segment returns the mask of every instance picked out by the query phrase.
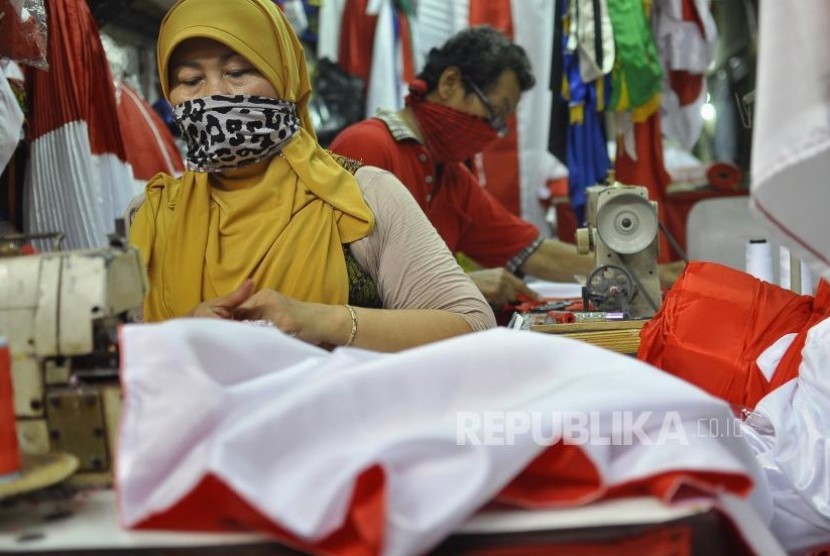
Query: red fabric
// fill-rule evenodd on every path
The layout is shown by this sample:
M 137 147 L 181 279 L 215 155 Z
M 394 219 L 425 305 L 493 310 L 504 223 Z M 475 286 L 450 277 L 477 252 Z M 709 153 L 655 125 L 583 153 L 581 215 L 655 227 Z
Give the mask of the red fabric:
M 70 122 L 82 120 L 88 122 L 92 154 L 115 154 L 121 161 L 126 161 L 125 149 L 118 122 L 113 82 L 96 23 L 85 0 L 50 0 L 46 3 L 48 10 L 49 38 L 48 47 L 49 71 L 33 70 L 27 78 L 31 104 L 30 108 L 29 131 L 33 140 Z
M 118 122 L 123 138 L 127 155 L 136 179 L 147 181 L 161 171 L 173 175 L 184 172 L 182 157 L 168 128 L 147 102 L 134 91 L 122 83 L 118 101 Z
M 20 457 L 17 439 L 14 405 L 14 397 L 12 388 L 10 352 L 7 344 L 0 342 L 0 477 L 20 470 Z
M 680 106 L 686 106 L 696 101 L 699 97 L 703 88 L 704 82 L 703 76 L 699 74 L 691 74 L 685 71 L 669 71 L 669 80 L 672 90 L 677 94 Z
M 640 480 L 614 485 L 607 485 L 593 463 L 577 445 L 560 443 L 547 448 L 495 497 L 496 501 L 527 508 L 535 508 L 582 505 L 601 499 L 619 498 L 631 496 L 652 496 L 668 503 L 688 497 L 698 497 L 724 489 L 740 495 L 747 495 L 753 486 L 747 475 L 678 470 L 661 474 L 644 476 Z
M 509 211 L 516 215 L 521 215 L 520 194 L 520 182 L 518 144 L 518 130 L 515 116 L 511 116 L 507 121 L 509 132 L 505 138 L 498 138 L 487 146 L 481 153 L 481 164 L 477 170 L 480 174 L 481 185 Z
M 45 62 L 46 50 L 46 37 L 39 34 L 36 19 L 30 18 L 26 23 L 22 22 L 17 12 L 8 0 L 0 0 L 0 14 L 4 14 L 0 18 L 0 58 L 8 58 L 12 60 L 23 62 L 41 61 Z
M 385 123 L 377 119 L 371 118 L 347 128 L 336 137 L 330 147 L 332 151 L 390 171 L 407 187 L 452 252 L 461 251 L 486 267 L 498 267 L 503 266 L 538 237 L 539 233 L 535 227 L 510 213 L 494 198 L 480 187 L 471 172 L 461 163 L 446 164 L 439 177 L 438 166 L 425 146 L 413 140 L 395 141 Z
M 515 116 L 508 119 L 509 133 L 506 137 L 497 139 L 482 150 L 481 163 L 477 169 L 481 184 L 492 195 L 509 211 L 517 216 L 521 215 L 520 193 L 521 187 L 518 148 L 518 131 Z M 488 24 L 511 38 L 513 34 L 511 3 L 500 0 L 471 0 L 469 10 L 469 22 L 471 26 Z
M 359 77 L 368 83 L 370 73 L 377 17 L 366 15 L 366 9 L 370 0 L 347 0 L 343 12 L 338 57 L 338 64 L 342 70 L 351 75 Z
M 570 556 L 595 556 L 599 554 L 612 554 L 616 556 L 664 556 L 669 554 L 675 556 L 692 556 L 692 527 L 679 525 L 670 526 L 659 524 L 649 529 L 603 539 L 581 541 L 547 541 L 523 542 L 514 544 L 506 543 L 502 546 L 484 546 L 467 549 L 466 546 L 463 552 L 464 556 L 549 556 L 553 554 L 566 554 Z
M 796 376 L 807 331 L 816 323 L 830 315 L 830 289 L 825 282 L 821 284 L 815 299 L 806 295 L 799 295 L 736 270 L 713 263 L 691 262 L 667 295 L 660 311 L 642 329 L 638 358 L 696 385 L 713 395 L 740 406 L 754 408 L 760 399 L 782 384 Z M 778 339 L 789 333 L 799 334 L 780 363 L 771 381 L 767 381 L 756 364 L 757 357 Z
M 409 17 L 402 11 L 397 9 L 397 15 L 400 26 L 400 37 L 403 63 L 402 74 L 402 78 L 405 83 L 409 83 L 413 81 L 416 76 L 414 60 L 415 56 L 413 51 L 412 34 Z
M 511 8 L 511 2 L 502 0 L 470 0 L 469 9 L 469 20 L 470 26 L 473 26 L 485 24 L 490 25 L 510 38 L 513 36 L 513 28 Z
M 410 86 L 410 93 L 406 99 L 406 105 L 413 111 L 425 141 L 435 160 L 440 164 L 451 162 L 465 162 L 497 138 L 497 133 L 489 124 L 485 118 L 467 113 L 441 104 L 425 100 L 426 83 L 417 79 Z
M 384 474 L 380 466 L 373 466 L 360 474 L 356 479 L 344 523 L 327 538 L 312 544 L 297 538 L 259 512 L 218 477 L 209 474 L 175 505 L 150 517 L 137 525 L 137 529 L 161 529 L 228 532 L 253 530 L 272 535 L 284 544 L 309 553 L 357 556 L 379 554 L 384 543 L 385 498 L 387 494 Z M 496 501 L 524 507 L 573 506 L 604 498 L 651 494 L 667 502 L 678 499 L 686 487 L 693 490 L 695 494 L 728 491 L 742 495 L 746 495 L 751 487 L 748 476 L 678 471 L 661 475 L 644 477 L 639 481 L 607 487 L 594 466 L 577 445 L 558 444 L 548 448 L 535 460 L 497 497 Z
M 222 532 L 257 531 L 273 536 L 281 542 L 296 549 L 317 554 L 334 554 L 346 556 L 365 556 L 379 554 L 383 543 L 386 488 L 383 471 L 378 465 L 362 472 L 356 479 L 346 519 L 339 529 L 318 543 L 311 544 L 297 538 L 259 512 L 218 477 L 209 474 L 175 505 L 153 516 L 137 525 L 137 529 L 161 529 Z
M 627 155 L 619 141 L 616 159 L 616 178 L 620 183 L 644 186 L 648 189 L 650 199 L 658 202 L 658 217 L 661 222 L 665 222 L 664 198 L 667 186 L 671 183 L 671 178 L 665 168 L 663 160 L 663 150 L 659 111 L 643 123 L 634 123 L 637 157 L 636 161 Z M 671 252 L 666 238 L 660 233 L 659 253 L 658 262 L 667 262 L 671 261 Z

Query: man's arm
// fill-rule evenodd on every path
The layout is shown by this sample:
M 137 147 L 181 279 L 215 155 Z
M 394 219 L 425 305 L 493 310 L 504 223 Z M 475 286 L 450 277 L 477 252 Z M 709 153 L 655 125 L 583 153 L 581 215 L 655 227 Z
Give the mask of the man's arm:
M 561 282 L 576 282 L 575 276 L 587 277 L 594 268 L 594 255 L 581 255 L 577 253 L 576 246 L 554 239 L 545 239 L 540 245 L 525 261 L 519 268 L 522 273 L 546 280 Z
M 527 259 L 518 269 L 525 274 L 547 280 L 562 282 L 574 282 L 576 276 L 587 277 L 594 268 L 594 254 L 582 255 L 576 253 L 576 246 L 554 239 L 546 239 Z M 662 289 L 670 289 L 685 267 L 685 263 L 681 261 L 675 262 L 658 264 L 658 272 Z

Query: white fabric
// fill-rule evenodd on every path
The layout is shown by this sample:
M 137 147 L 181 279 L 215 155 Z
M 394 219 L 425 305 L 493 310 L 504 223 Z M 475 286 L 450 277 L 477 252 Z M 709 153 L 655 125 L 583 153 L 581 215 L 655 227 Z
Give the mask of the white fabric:
M 791 333 L 783 336 L 762 352 L 757 358 L 756 363 L 767 381 L 771 380 L 780 361 L 796 337 L 797 333 Z
M 26 80 L 21 67 L 17 62 L 7 59 L 0 58 L 0 68 L 5 75 L 5 77 L 11 80 L 24 81 Z
M 602 66 L 599 66 L 596 57 L 595 43 L 597 27 L 595 21 L 597 17 L 594 8 L 594 0 L 577 0 L 578 9 L 577 36 L 579 53 L 578 53 L 581 77 L 585 83 L 589 83 L 611 72 L 613 68 L 615 56 L 615 46 L 612 26 L 606 0 L 599 0 L 598 4 L 600 9 L 599 19 L 603 53 Z
M 670 70 L 683 71 L 696 74 L 705 74 L 714 59 L 718 33 L 711 9 L 711 0 L 695 0 L 694 5 L 697 16 L 703 27 L 703 34 L 695 21 L 683 21 L 683 0 L 658 0 L 654 5 L 653 19 L 655 31 L 655 37 L 662 59 L 666 61 Z
M 654 474 L 680 469 L 747 474 L 763 487 L 763 478 L 747 445 L 733 434 L 710 434 L 713 422 L 722 432 L 735 425 L 729 406 L 700 390 L 634 359 L 558 336 L 495 329 L 391 355 L 346 348 L 329 353 L 285 336 L 275 330 L 224 321 L 185 319 L 150 325 L 130 325 L 121 330 L 122 379 L 125 393 L 116 477 L 122 523 L 130 527 L 176 503 L 207 473 L 216 475 L 261 512 L 307 542 L 322 539 L 341 524 L 357 474 L 377 463 L 384 469 L 386 490 L 385 554 L 414 554 L 427 552 L 495 494 L 544 449 L 528 431 L 517 431 L 513 445 L 459 445 L 459 412 L 533 412 L 544 417 L 563 412 L 596 413 L 597 432 L 608 434 L 614 411 L 649 412 L 646 427 L 651 446 L 634 434 L 627 445 L 586 444 L 582 447 L 609 487 Z M 762 487 L 752 499 L 762 519 L 767 519 L 768 500 Z M 661 443 L 659 433 L 672 415 L 674 437 Z
M 830 3 L 825 0 L 777 0 L 764 3 L 764 9 L 760 10 L 758 70 L 751 172 L 752 176 L 751 201 L 754 211 L 800 255 L 807 254 L 818 263 L 823 274 L 830 277 L 830 236 L 827 232 L 827 209 L 830 205 L 830 188 L 826 182 L 830 173 L 830 45 Z
M 373 46 L 371 67 L 367 92 L 366 109 L 366 114 L 375 114 L 379 109 L 384 108 L 398 110 L 403 107 L 404 92 L 402 74 L 402 63 L 400 47 L 400 41 L 396 39 L 394 20 L 395 14 L 392 0 L 372 0 L 368 3 L 366 14 L 371 15 L 377 15 L 377 20 Z
M 774 505 L 774 514 L 770 527 L 786 550 L 799 553 L 809 548 L 830 544 L 830 445 L 827 438 L 827 431 L 830 427 L 830 383 L 827 378 L 830 367 L 830 320 L 825 320 L 812 328 L 808 333 L 798 377 L 777 389 L 762 399 L 744 427 L 746 438 L 758 454 L 758 460 L 767 476 Z
M 458 0 L 450 2 L 446 0 L 419 0 L 417 6 L 418 37 L 419 37 L 417 56 L 419 61 L 424 61 L 431 49 L 440 47 L 451 37 L 458 32 L 469 27 L 469 2 L 465 0 Z
M 318 59 L 327 58 L 333 62 L 337 62 L 339 57 L 339 47 L 341 31 L 341 26 L 346 0 L 324 0 L 320 6 L 318 14 L 318 32 L 317 55 Z
M 521 217 L 535 225 L 544 235 L 549 235 L 549 227 L 545 219 L 544 209 L 538 201 L 538 188 L 544 186 L 549 179 L 557 179 L 553 172 L 558 167 L 556 158 L 548 151 L 553 94 L 549 87 L 553 47 L 555 3 L 549 0 L 523 0 L 511 2 L 511 11 L 514 30 L 514 42 L 524 48 L 530 60 L 536 81 L 535 87 L 524 93 L 518 107 L 517 114 Z
M 8 81 L 3 72 L 0 72 L 0 173 L 2 173 L 15 151 L 21 138 L 24 115 L 20 107 Z
M 532 290 L 543 297 L 562 298 L 581 298 L 582 294 L 582 286 L 577 283 L 556 282 L 544 281 L 535 281 L 529 282 L 528 285 Z
M 91 155 L 88 126 L 85 121 L 74 121 L 42 136 L 32 143 L 26 172 L 24 205 L 25 227 L 28 232 L 62 232 L 66 234 L 65 248 L 74 249 L 105 246 L 107 242 L 107 234 L 114 231 L 114 220 L 121 217 L 131 198 L 141 192 L 135 186 L 130 165 L 111 154 Z

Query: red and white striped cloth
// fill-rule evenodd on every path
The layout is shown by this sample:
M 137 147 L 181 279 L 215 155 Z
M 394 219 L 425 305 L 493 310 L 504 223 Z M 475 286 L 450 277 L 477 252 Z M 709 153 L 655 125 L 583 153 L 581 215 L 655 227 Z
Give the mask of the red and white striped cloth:
M 114 86 L 96 24 L 85 0 L 48 0 L 47 4 L 49 29 L 48 52 L 49 71 L 32 71 L 28 83 L 31 115 L 28 128 L 32 142 L 27 166 L 24 196 L 26 230 L 32 232 L 64 232 L 67 237 L 66 248 L 83 248 L 107 244 L 106 235 L 114 230 L 114 219 L 122 215 L 132 197 L 140 192 L 134 185 L 116 113 Z

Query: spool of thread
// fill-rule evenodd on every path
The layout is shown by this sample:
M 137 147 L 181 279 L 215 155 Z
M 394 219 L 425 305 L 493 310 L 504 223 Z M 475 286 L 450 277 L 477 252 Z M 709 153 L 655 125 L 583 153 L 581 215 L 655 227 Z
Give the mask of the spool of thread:
M 803 260 L 793 255 L 788 247 L 780 246 L 780 285 L 782 288 L 789 289 L 797 293 L 808 295 L 813 295 L 813 284 L 811 270 L 808 264 Z
M 718 162 L 712 164 L 708 169 L 706 173 L 707 179 L 712 187 L 719 190 L 735 191 L 739 188 L 741 180 L 741 171 L 739 167 L 733 164 L 724 162 Z
M 576 318 L 573 312 L 567 311 L 560 311 L 553 310 L 546 312 L 551 321 L 558 324 L 572 323 L 576 321 Z
M 19 450 L 16 431 L 16 424 L 11 375 L 11 360 L 8 346 L 4 338 L 0 335 L 0 481 L 19 472 L 21 467 Z
M 746 272 L 757 278 L 771 283 L 775 283 L 771 250 L 770 246 L 766 239 L 753 239 L 748 242 L 746 250 Z

